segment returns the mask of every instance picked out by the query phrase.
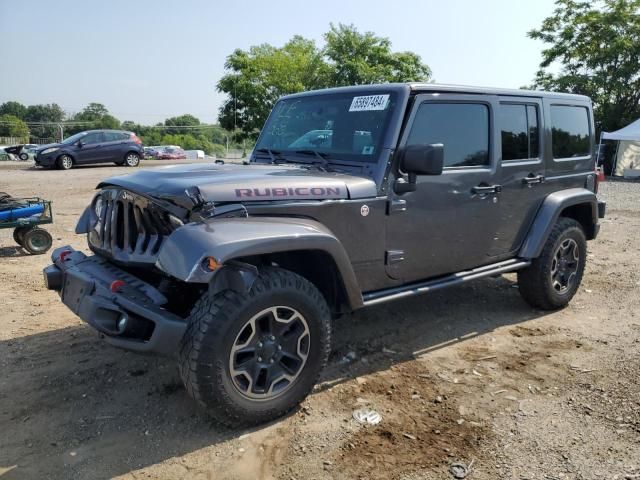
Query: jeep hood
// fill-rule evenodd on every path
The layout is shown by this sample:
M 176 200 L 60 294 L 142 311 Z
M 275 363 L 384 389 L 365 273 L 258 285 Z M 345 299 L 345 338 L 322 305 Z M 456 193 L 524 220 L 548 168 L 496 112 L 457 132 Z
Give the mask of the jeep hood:
M 205 202 L 243 202 L 274 200 L 298 200 L 351 199 L 375 197 L 378 189 L 372 179 L 363 177 L 335 172 L 325 172 L 310 168 L 293 165 L 281 165 L 193 164 L 180 166 L 170 166 L 138 171 L 132 174 L 108 178 L 99 184 L 97 188 L 112 186 L 120 187 L 135 193 L 171 201 L 179 205 L 189 208 L 194 204 L 186 192 L 196 186 Z

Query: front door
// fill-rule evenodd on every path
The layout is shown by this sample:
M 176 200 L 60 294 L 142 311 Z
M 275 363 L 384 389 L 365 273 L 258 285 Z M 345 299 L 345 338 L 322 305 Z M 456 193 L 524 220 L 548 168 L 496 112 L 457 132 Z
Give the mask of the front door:
M 466 95 L 424 94 L 416 97 L 400 146 L 443 143 L 444 147 L 444 172 L 438 176 L 417 176 L 416 191 L 402 194 L 390 193 L 387 226 L 386 272 L 392 278 L 407 282 L 443 275 L 491 263 L 495 235 L 500 217 L 500 195 L 498 155 L 496 148 L 500 138 L 494 127 L 497 98 L 490 96 Z M 396 170 L 396 177 L 404 175 Z
M 75 152 L 75 160 L 77 164 L 97 163 L 103 161 L 103 157 L 101 147 L 102 147 L 103 135 L 101 132 L 93 132 L 86 135 L 81 139 L 82 145 L 77 145 Z

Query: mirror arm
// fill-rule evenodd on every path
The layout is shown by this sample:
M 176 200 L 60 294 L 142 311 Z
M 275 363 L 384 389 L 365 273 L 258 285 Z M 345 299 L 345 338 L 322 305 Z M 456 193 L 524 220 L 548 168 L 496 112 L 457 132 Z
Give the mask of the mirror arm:
M 402 177 L 397 178 L 394 183 L 394 192 L 398 194 L 406 193 L 415 191 L 416 187 L 417 175 L 414 173 L 408 173 L 408 182 Z

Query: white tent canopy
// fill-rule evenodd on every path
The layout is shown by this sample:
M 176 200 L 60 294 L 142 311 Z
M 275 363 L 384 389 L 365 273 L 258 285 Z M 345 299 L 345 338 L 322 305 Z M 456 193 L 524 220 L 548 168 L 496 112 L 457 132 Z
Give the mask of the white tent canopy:
M 618 141 L 612 174 L 615 176 L 636 177 L 640 176 L 640 119 L 639 119 L 625 127 L 614 132 L 602 132 L 601 136 L 601 140 L 611 140 Z
M 640 141 L 640 118 L 634 122 L 630 124 L 625 127 L 614 132 L 602 132 L 602 139 L 609 140 L 619 140 L 636 141 Z

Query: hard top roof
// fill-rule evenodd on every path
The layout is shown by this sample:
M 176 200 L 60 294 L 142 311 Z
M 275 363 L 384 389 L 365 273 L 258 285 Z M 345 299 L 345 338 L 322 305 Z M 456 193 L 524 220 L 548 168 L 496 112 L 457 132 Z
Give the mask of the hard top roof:
M 424 83 L 412 82 L 410 83 L 394 83 L 362 85 L 331 88 L 319 90 L 314 90 L 283 96 L 284 99 L 293 98 L 317 94 L 348 93 L 355 93 L 361 91 L 373 92 L 380 91 L 408 91 L 411 93 L 459 93 L 474 94 L 535 97 L 540 98 L 544 97 L 587 102 L 591 102 L 588 96 L 565 93 L 512 89 L 446 84 Z

